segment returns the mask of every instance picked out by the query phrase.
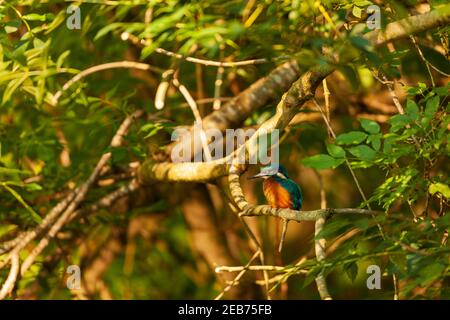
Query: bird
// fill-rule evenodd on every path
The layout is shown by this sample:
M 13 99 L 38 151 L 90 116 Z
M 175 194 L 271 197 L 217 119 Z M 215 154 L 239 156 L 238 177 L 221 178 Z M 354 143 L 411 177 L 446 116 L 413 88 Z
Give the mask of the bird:
M 299 210 L 302 208 L 303 200 L 302 190 L 298 184 L 290 178 L 285 167 L 279 164 L 274 166 L 273 164 L 262 168 L 258 174 L 250 177 L 250 179 L 256 179 L 260 178 L 264 179 L 263 186 L 263 193 L 269 205 L 274 208 L 287 208 L 295 210 Z M 287 229 L 288 220 L 284 219 L 283 222 L 283 228 L 278 250 L 280 252 L 281 252 Z

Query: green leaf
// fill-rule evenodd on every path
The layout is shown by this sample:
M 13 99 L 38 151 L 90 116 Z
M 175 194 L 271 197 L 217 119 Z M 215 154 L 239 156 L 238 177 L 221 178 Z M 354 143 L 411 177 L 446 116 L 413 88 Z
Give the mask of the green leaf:
M 332 157 L 339 158 L 344 158 L 345 156 L 345 152 L 343 148 L 339 146 L 332 144 L 327 144 L 326 147 L 328 152 Z
M 14 26 L 5 26 L 5 31 L 7 34 L 15 32 L 19 29 L 18 28 Z
M 313 268 L 309 270 L 306 276 L 303 281 L 302 288 L 305 288 L 315 280 L 317 276 L 320 272 L 320 269 L 318 268 Z
M 447 215 L 442 216 L 435 220 L 436 226 L 441 229 L 444 230 L 449 228 L 450 226 L 450 214 L 445 214 Z
M 30 13 L 32 14 L 28 14 L 21 17 L 24 19 L 30 21 L 46 21 L 47 17 L 48 16 L 44 14 L 42 15 L 35 13 Z
M 374 3 L 373 2 L 368 0 L 358 0 L 354 1 L 354 3 L 356 6 L 362 7 L 365 7 L 370 5 Z
M 38 185 L 40 184 L 34 183 L 27 183 L 29 184 L 25 184 L 25 186 L 24 186 L 27 191 L 38 191 L 42 190 L 42 186 Z
M 12 20 L 5 23 L 5 27 L 4 28 L 6 33 L 12 33 L 17 31 L 21 24 L 21 21 L 19 20 Z
M 33 40 L 33 44 L 34 48 L 38 49 L 44 47 L 45 45 L 45 43 L 41 40 L 38 38 L 36 36 Z
M 13 189 L 6 184 L 4 183 L 0 184 L 15 197 L 27 210 L 31 215 L 31 216 L 35 222 L 39 224 L 42 222 L 42 218 L 29 206 L 19 193 L 18 193 Z
M 14 92 L 28 77 L 28 72 L 24 72 L 21 77 L 16 78 L 10 81 L 7 86 L 2 98 L 2 104 L 5 104 L 10 98 Z
M 149 45 L 142 49 L 140 57 L 142 60 L 146 58 L 152 54 L 157 47 L 159 47 L 159 45 L 155 42 L 150 45 Z
M 392 133 L 390 133 L 384 136 L 383 151 L 384 154 L 389 154 L 392 150 L 397 138 L 397 135 Z
M 440 102 L 439 96 L 433 96 L 433 97 L 427 100 L 425 109 L 424 113 L 426 117 L 433 118 L 435 115 L 439 107 L 439 100 Z
M 26 175 L 30 175 L 30 171 L 26 171 L 13 168 L 0 167 L 0 174 L 5 175 L 14 175 L 19 174 Z
M 351 66 L 345 65 L 347 66 L 341 66 L 338 68 L 339 70 L 343 75 L 350 83 L 353 89 L 355 90 L 359 88 L 360 82 L 358 73 L 355 70 L 352 66 Z
M 30 43 L 29 41 L 26 41 L 15 48 L 12 54 L 12 55 L 14 59 L 19 61 L 22 65 L 25 65 L 26 63 L 26 58 L 24 55 Z
M 342 144 L 346 145 L 351 144 L 357 144 L 362 142 L 366 139 L 367 135 L 366 133 L 359 131 L 349 131 L 351 132 L 341 134 L 337 136 L 336 141 L 338 144 Z
M 426 46 L 419 46 L 422 50 L 423 54 L 428 62 L 442 72 L 449 74 L 450 72 L 450 62 L 448 58 L 441 53 L 434 49 L 430 47 Z
M 450 188 L 448 185 L 438 182 L 439 183 L 434 183 L 430 185 L 428 190 L 430 194 L 434 195 L 434 194 L 438 192 L 448 199 L 450 199 Z
M 368 136 L 367 142 L 372 144 L 372 146 L 374 149 L 374 150 L 378 151 L 380 150 L 381 142 L 381 134 L 373 134 Z
M 169 37 L 169 33 L 167 32 L 165 33 L 164 33 L 159 37 L 157 41 L 153 41 L 150 45 L 145 47 L 141 52 L 141 54 L 140 59 L 144 59 L 146 58 L 156 50 L 156 48 L 160 47 L 161 43 L 162 43 Z
M 302 162 L 304 166 L 317 169 L 322 169 L 335 168 L 344 162 L 344 159 L 336 159 L 328 155 L 322 154 L 318 154 L 320 155 L 317 155 L 305 158 Z
M 400 115 L 396 115 L 390 118 L 388 122 L 391 124 L 391 128 L 390 131 L 392 132 L 396 132 L 403 128 L 404 128 L 409 124 L 411 119 L 406 115 L 398 114 Z
M 67 50 L 61 54 L 58 58 L 56 63 L 56 67 L 57 69 L 61 68 L 63 64 L 65 59 L 69 56 L 70 52 L 70 50 Z
M 420 271 L 420 276 L 418 280 L 421 286 L 426 286 L 430 284 L 437 279 L 441 277 L 442 271 L 443 273 L 446 268 L 446 266 L 440 263 L 435 263 L 424 266 Z
M 448 82 L 446 87 L 437 87 L 433 89 L 433 92 L 440 96 L 447 96 L 450 90 L 450 82 Z
M 369 225 L 369 218 L 365 217 L 358 217 L 360 218 L 355 218 L 352 222 L 354 226 L 359 228 L 360 229 L 364 230 L 368 229 Z
M 350 36 L 349 39 L 352 44 L 356 47 L 360 49 L 365 51 L 369 51 L 371 48 L 371 44 L 369 40 L 360 36 Z
M 148 123 L 141 126 L 141 127 L 139 131 L 142 132 L 147 132 L 151 130 L 157 126 L 157 124 L 155 123 Z
M 405 191 L 413 184 L 412 180 L 416 177 L 419 171 L 415 169 L 407 169 L 407 170 L 396 175 L 388 178 L 375 190 L 374 194 L 369 201 L 376 201 L 380 204 L 387 210 L 393 202 L 400 198 L 405 196 Z
M 406 113 L 411 119 L 415 121 L 418 120 L 419 116 L 419 108 L 416 103 L 412 100 L 408 99 L 407 101 L 406 108 Z
M 355 17 L 360 18 L 361 18 L 362 10 L 362 9 L 357 6 L 354 6 L 352 10 L 352 13 Z
M 380 132 L 380 127 L 378 123 L 372 120 L 361 118 L 359 120 L 364 130 L 368 132 L 368 133 L 375 134 Z
M 349 149 L 349 152 L 360 159 L 364 161 L 373 161 L 376 157 L 376 151 L 366 145 L 359 145 L 361 146 L 356 146 Z
M 329 222 L 325 224 L 322 230 L 316 235 L 315 235 L 314 239 L 317 240 L 321 238 L 330 238 L 342 234 L 342 232 L 346 230 L 351 226 L 353 227 L 353 224 L 348 220 L 350 219 L 340 217 L 339 219 L 336 219 Z
M 110 23 L 112 24 L 108 24 L 104 27 L 98 31 L 94 38 L 94 41 L 104 36 L 110 32 L 121 27 L 122 27 L 123 24 L 121 23 Z
M 138 37 L 150 37 L 155 38 L 159 34 L 163 32 L 168 29 L 173 28 L 185 15 L 191 9 L 190 5 L 185 5 L 174 12 L 168 15 L 164 15 L 159 17 L 158 19 L 154 19 Z M 192 38 L 192 33 L 190 35 Z
M 344 265 L 344 269 L 347 275 L 352 282 L 355 280 L 358 273 L 358 269 L 357 262 L 351 262 Z
M 140 128 L 140 132 L 148 132 L 144 139 L 147 139 L 155 135 L 161 130 L 163 130 L 166 126 L 166 124 L 162 123 L 149 123 L 144 125 Z
M 115 163 L 120 163 L 128 159 L 129 153 L 127 149 L 123 147 L 114 147 L 116 148 L 111 148 L 110 150 L 112 154 L 112 161 L 115 165 Z

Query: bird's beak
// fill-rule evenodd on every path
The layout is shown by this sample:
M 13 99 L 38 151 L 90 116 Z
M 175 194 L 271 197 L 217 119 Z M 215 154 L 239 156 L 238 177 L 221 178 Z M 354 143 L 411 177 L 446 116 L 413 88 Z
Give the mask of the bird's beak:
M 266 173 L 261 173 L 261 172 L 253 176 L 248 177 L 249 180 L 261 178 L 268 176 Z

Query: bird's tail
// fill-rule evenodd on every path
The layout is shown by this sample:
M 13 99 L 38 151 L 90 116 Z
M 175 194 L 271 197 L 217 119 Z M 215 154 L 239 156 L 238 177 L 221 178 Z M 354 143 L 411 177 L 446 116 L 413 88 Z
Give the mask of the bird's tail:
M 278 252 L 280 252 L 281 253 L 283 246 L 287 231 L 288 224 L 288 220 L 287 219 L 283 219 L 283 223 L 281 235 L 278 248 Z M 277 224 L 277 232 L 278 234 L 279 226 L 279 222 Z M 276 220 L 278 221 L 280 220 Z

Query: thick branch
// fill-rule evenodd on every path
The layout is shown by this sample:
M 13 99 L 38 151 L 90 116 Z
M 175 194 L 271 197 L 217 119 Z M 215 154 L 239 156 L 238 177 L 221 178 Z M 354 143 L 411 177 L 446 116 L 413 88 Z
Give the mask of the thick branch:
M 331 296 L 328 290 L 325 276 L 322 271 L 315 279 L 318 291 L 322 300 L 332 300 Z M 325 240 L 323 237 L 315 240 L 315 250 L 318 263 L 319 262 L 325 260 L 326 256 L 325 245 Z M 326 220 L 325 216 L 320 218 L 315 221 L 315 238 L 319 235 L 323 229 Z
M 293 220 L 298 222 L 305 221 L 315 221 L 321 218 L 325 218 L 327 219 L 336 214 L 358 214 L 362 215 L 383 214 L 383 212 L 374 210 L 363 209 L 353 208 L 331 208 L 321 209 L 306 211 L 298 211 L 289 209 L 285 209 L 273 208 L 267 205 L 261 205 L 257 206 L 248 207 L 248 211 L 241 213 L 242 216 L 272 216 L 279 217 L 284 219 Z
M 14 253 L 11 257 L 11 268 L 9 274 L 0 291 L 0 300 L 4 299 L 13 289 L 19 272 L 19 257 L 18 253 Z

